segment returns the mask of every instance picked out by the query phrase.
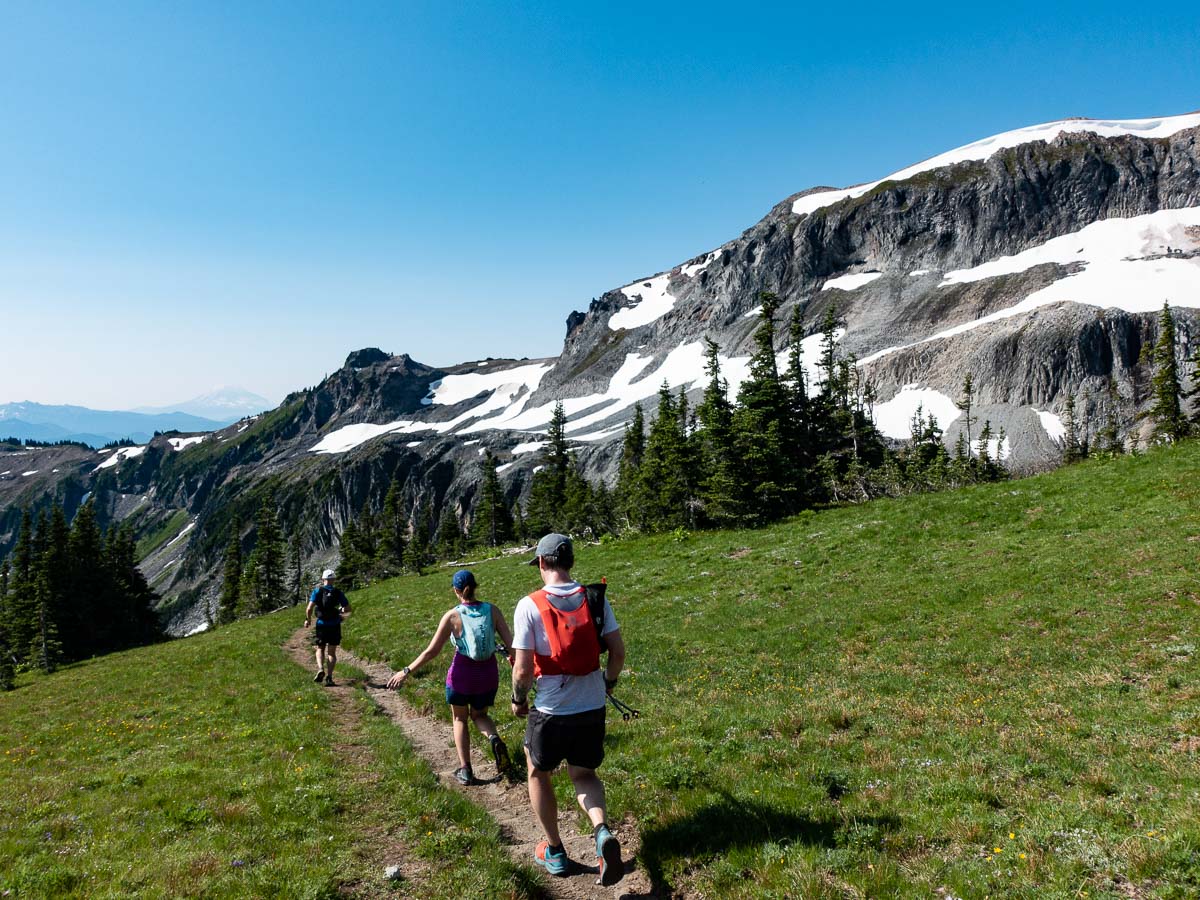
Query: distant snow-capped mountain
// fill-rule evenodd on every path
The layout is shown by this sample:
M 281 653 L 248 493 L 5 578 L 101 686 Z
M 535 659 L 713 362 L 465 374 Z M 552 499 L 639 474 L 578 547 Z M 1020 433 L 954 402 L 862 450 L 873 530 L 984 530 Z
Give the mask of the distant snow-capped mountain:
M 47 405 L 30 402 L 0 404 L 0 439 L 11 437 L 52 442 L 67 440 L 80 442 L 95 447 L 115 440 L 130 439 L 139 442 L 148 441 L 155 432 L 179 431 L 184 432 L 207 432 L 221 427 L 226 423 L 184 412 L 149 414 L 136 412 L 95 410 L 80 406 L 66 405 Z
M 223 426 L 271 408 L 271 402 L 261 396 L 235 386 L 226 386 L 183 402 L 159 407 L 139 407 L 133 411 L 148 414 L 185 413 L 212 420 Z

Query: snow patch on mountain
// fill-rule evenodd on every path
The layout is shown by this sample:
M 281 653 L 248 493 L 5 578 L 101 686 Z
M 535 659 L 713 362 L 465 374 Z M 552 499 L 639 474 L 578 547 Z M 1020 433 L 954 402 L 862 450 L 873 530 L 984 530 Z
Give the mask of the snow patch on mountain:
M 882 276 L 883 272 L 865 272 L 846 275 L 827 280 L 821 290 L 838 289 L 845 291 L 853 291 L 874 281 Z
M 721 254 L 719 250 L 707 254 L 700 263 L 688 264 L 683 265 L 680 270 L 680 274 L 685 277 L 694 277 L 706 268 Z
M 676 298 L 667 290 L 670 274 L 663 274 L 648 280 L 623 287 L 621 290 L 630 301 L 639 301 L 635 306 L 623 308 L 609 318 L 609 328 L 613 330 L 634 328 L 649 324 L 667 313 L 675 306 Z
M 844 189 L 818 192 L 796 199 L 791 207 L 794 214 L 807 215 L 845 199 L 861 196 L 885 181 L 902 181 L 924 172 L 966 161 L 984 160 L 1001 150 L 1038 140 L 1049 142 L 1061 134 L 1070 133 L 1092 132 L 1104 137 L 1131 135 L 1144 138 L 1163 138 L 1200 124 L 1200 112 L 1186 115 L 1160 118 L 1127 120 L 1067 119 L 1018 129 L 989 137 L 940 154 L 875 181 Z
M 197 522 L 193 521 L 189 523 L 173 538 L 168 542 L 166 546 L 171 546 L 186 536 L 189 532 L 195 528 Z
M 1044 430 L 1051 439 L 1056 441 L 1060 441 L 1064 439 L 1066 434 L 1065 426 L 1060 417 L 1053 413 L 1048 411 L 1042 411 L 1034 408 L 1034 411 L 1038 416 Z
M 181 451 L 204 441 L 205 435 L 182 438 L 169 438 L 168 442 L 176 452 Z
M 515 456 L 538 451 L 546 446 L 546 441 L 533 441 L 520 443 L 511 448 L 510 453 Z
M 932 414 L 943 428 L 960 416 L 961 411 L 951 398 L 935 390 L 921 387 L 915 384 L 909 384 L 902 387 L 899 393 L 889 401 L 874 404 L 872 412 L 876 427 L 886 437 L 896 439 L 912 439 L 912 421 L 919 408 L 925 418 Z
M 116 466 L 121 462 L 127 459 L 135 458 L 143 454 L 147 446 L 119 447 L 108 458 L 97 466 L 93 471 L 97 471 Z

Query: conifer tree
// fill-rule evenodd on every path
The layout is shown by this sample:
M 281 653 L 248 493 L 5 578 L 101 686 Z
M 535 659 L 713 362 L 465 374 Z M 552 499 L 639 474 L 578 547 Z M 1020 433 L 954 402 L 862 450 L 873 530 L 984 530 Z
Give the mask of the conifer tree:
M 241 587 L 243 567 L 241 541 L 241 521 L 236 515 L 232 521 L 230 537 L 225 550 L 223 560 L 223 580 L 218 602 L 218 624 L 226 624 L 235 620 L 241 608 Z
M 778 373 L 774 345 L 774 317 L 779 307 L 778 296 L 765 291 L 759 294 L 762 304 L 759 327 L 754 334 L 755 347 L 749 362 L 749 376 L 740 387 L 734 419 L 742 478 L 751 498 L 751 513 L 761 521 L 772 521 L 786 512 L 796 495 L 788 471 L 788 449 L 785 443 L 785 423 L 789 418 L 788 397 Z
M 1182 390 L 1178 365 L 1176 359 L 1176 341 L 1174 320 L 1168 304 L 1165 301 L 1159 319 L 1160 330 L 1159 337 L 1153 351 L 1154 374 L 1152 378 L 1152 390 L 1153 402 L 1150 414 L 1155 424 L 1157 438 L 1174 442 L 1186 436 L 1189 431 L 1189 422 L 1182 412 L 1181 401 Z
M 346 523 L 339 538 L 339 560 L 336 571 L 336 577 L 339 583 L 348 589 L 357 588 L 365 577 L 366 562 L 360 553 L 359 526 L 356 518 L 350 518 Z
M 789 326 L 788 368 L 783 378 L 788 400 L 788 414 L 785 420 L 784 440 L 790 449 L 791 467 L 791 483 L 796 495 L 796 507 L 806 505 L 813 493 L 812 474 L 815 458 L 815 438 L 813 428 L 813 405 L 809 396 L 808 380 L 803 359 L 803 347 L 804 333 L 801 307 L 797 303 L 793 308 Z
M 23 511 L 17 541 L 12 552 L 12 566 L 7 613 L 8 634 L 11 652 L 20 660 L 25 661 L 33 644 L 36 628 L 36 589 L 34 567 L 34 530 L 32 512 L 27 506 Z
M 289 549 L 289 554 L 291 561 L 290 583 L 288 593 L 291 605 L 295 606 L 307 600 L 308 588 L 312 581 L 310 574 L 305 570 L 302 545 L 300 535 L 297 531 L 292 537 Z
M 547 432 L 547 441 L 540 454 L 540 468 L 533 476 L 525 515 L 529 529 L 538 534 L 565 528 L 563 515 L 566 498 L 567 475 L 571 462 L 565 433 L 567 420 L 562 402 L 557 402 Z
M 1120 419 L 1119 408 L 1120 400 L 1115 380 L 1110 376 L 1107 387 L 1107 400 L 1105 406 L 1105 423 L 1098 433 L 1099 452 L 1110 456 L 1121 455 L 1124 451 L 1123 443 L 1120 436 Z
M 403 566 L 405 535 L 407 523 L 404 513 L 400 481 L 393 476 L 385 498 L 382 516 L 381 536 L 377 552 L 379 558 L 385 569 L 389 571 L 398 570 Z
M 255 523 L 256 543 L 247 562 L 245 578 L 243 584 L 243 604 L 251 615 L 266 613 L 286 604 L 285 576 L 285 545 L 277 520 L 273 498 L 267 497 L 260 504 Z
M 658 393 L 658 407 L 655 420 L 651 425 L 641 466 L 641 495 L 645 522 L 651 530 L 668 530 L 686 525 L 688 520 L 688 502 L 687 479 L 683 470 L 685 455 L 685 436 L 681 427 L 678 405 L 665 379 Z
M 457 557 L 461 552 L 463 541 L 463 533 L 454 509 L 447 502 L 439 520 L 436 542 L 436 553 L 439 559 L 451 560 Z
M 96 520 L 94 504 L 90 499 L 77 510 L 70 527 L 68 554 L 67 592 L 69 599 L 67 610 L 68 614 L 64 627 L 65 633 L 74 636 L 74 643 L 80 643 L 79 635 L 90 634 L 82 643 L 94 646 L 112 644 L 115 639 L 114 630 L 119 627 L 116 623 L 96 621 L 99 617 L 92 615 L 107 587 L 103 569 L 103 537 Z
M 645 450 L 645 431 L 643 406 L 639 402 L 634 405 L 634 417 L 625 427 L 618 475 L 616 504 L 621 518 L 627 526 L 639 530 L 646 528 L 645 514 L 642 498 L 641 466 Z
M 594 524 L 595 514 L 593 507 L 593 492 L 591 486 L 579 470 L 577 460 L 573 457 L 567 473 L 564 492 L 564 499 L 559 524 L 565 533 L 582 535 L 595 534 Z
M 160 640 L 163 636 L 160 622 L 154 608 L 159 597 L 149 586 L 137 563 L 136 541 L 131 523 L 111 527 L 105 541 L 106 567 L 111 581 L 122 627 L 122 632 L 111 649 L 119 649 Z
M 14 687 L 15 669 L 11 643 L 9 638 L 8 621 L 8 591 L 10 571 L 9 561 L 6 559 L 0 562 L 0 691 L 8 691 Z
M 1061 460 L 1063 464 L 1069 464 L 1077 462 L 1083 459 L 1083 449 L 1079 434 L 1074 395 L 1068 395 L 1066 402 L 1063 420 L 1064 435 L 1061 441 Z
M 964 377 L 961 395 L 957 405 L 962 411 L 962 426 L 966 432 L 967 447 L 972 445 L 972 427 L 977 420 L 973 413 L 975 393 L 972 374 L 968 371 Z
M 708 380 L 702 400 L 695 413 L 701 427 L 697 433 L 699 484 L 698 491 L 706 519 L 718 527 L 731 527 L 739 523 L 745 515 L 744 487 L 742 482 L 734 429 L 734 408 L 728 397 L 728 383 L 721 375 L 718 345 L 713 340 L 705 339 L 705 369 Z
M 471 526 L 472 542 L 481 545 L 494 548 L 512 539 L 513 523 L 497 471 L 497 459 L 488 449 L 484 455 L 481 465 L 483 473 L 482 485 Z
M 422 568 L 430 562 L 430 547 L 432 539 L 433 523 L 432 507 L 427 505 L 419 518 L 415 519 L 411 536 L 405 551 L 405 568 L 420 574 L 422 573 Z

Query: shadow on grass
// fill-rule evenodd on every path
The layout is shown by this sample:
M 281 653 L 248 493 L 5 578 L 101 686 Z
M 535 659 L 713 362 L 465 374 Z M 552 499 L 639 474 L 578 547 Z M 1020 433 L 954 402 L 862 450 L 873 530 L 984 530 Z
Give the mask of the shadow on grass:
M 757 846 L 767 842 L 795 843 L 830 848 L 845 844 L 844 824 L 836 819 L 815 819 L 805 814 L 786 811 L 756 801 L 736 798 L 723 791 L 719 798 L 666 825 L 649 828 L 642 832 L 640 857 L 654 885 L 659 888 L 665 884 L 664 872 L 668 861 L 682 857 L 694 859 L 722 855 L 733 850 Z M 899 827 L 901 820 L 891 815 L 856 817 L 856 824 L 873 826 L 883 831 L 892 831 Z

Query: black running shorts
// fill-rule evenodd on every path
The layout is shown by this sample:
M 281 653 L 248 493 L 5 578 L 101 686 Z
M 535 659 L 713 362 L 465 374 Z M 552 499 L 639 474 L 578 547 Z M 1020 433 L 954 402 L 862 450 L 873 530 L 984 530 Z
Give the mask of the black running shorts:
M 532 708 L 528 716 L 525 740 L 534 768 L 543 771 L 553 771 L 565 760 L 569 765 L 596 770 L 604 759 L 605 707 L 594 710 L 566 715 L 553 715 Z
M 314 636 L 313 641 L 315 645 L 319 647 L 340 645 L 341 635 L 341 627 L 340 623 L 328 624 L 318 624 L 314 625 Z

